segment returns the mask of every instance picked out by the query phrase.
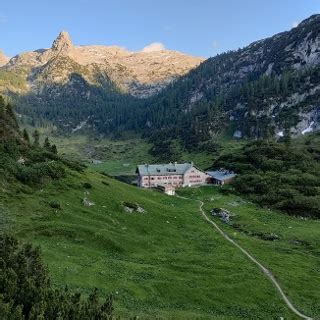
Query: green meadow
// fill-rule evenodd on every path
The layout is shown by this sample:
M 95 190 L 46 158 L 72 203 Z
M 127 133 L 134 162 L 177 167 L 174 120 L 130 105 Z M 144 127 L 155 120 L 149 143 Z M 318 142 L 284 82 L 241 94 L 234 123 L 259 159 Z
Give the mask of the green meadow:
M 235 213 L 234 226 L 221 224 L 222 228 L 267 266 L 275 275 L 289 297 L 298 309 L 315 318 L 320 318 L 319 295 L 320 280 L 319 275 L 320 258 L 319 251 L 319 225 L 317 221 L 299 219 L 262 209 L 235 196 L 221 194 L 217 188 L 209 187 L 182 190 L 182 194 L 193 199 L 189 200 L 167 196 L 156 191 L 142 190 L 89 170 L 84 173 L 69 172 L 68 178 L 53 182 L 35 191 L 25 187 L 2 184 L 1 203 L 2 229 L 10 230 L 20 238 L 40 246 L 55 286 L 67 286 L 72 290 L 87 293 L 96 286 L 102 294 L 113 293 L 115 300 L 115 314 L 121 317 L 192 319 L 197 318 L 210 319 L 296 319 L 295 315 L 288 309 L 271 283 L 256 266 L 237 249 L 218 234 L 200 215 L 199 205 L 194 199 L 204 199 L 207 212 L 213 207 L 223 207 Z M 129 213 L 125 210 L 126 203 L 139 205 L 145 211 Z M 262 240 L 260 233 L 272 233 L 279 235 L 279 241 Z M 81 203 L 85 197 L 95 205 L 87 207 Z M 89 183 L 91 187 L 84 188 L 83 182 Z
M 69 137 L 62 137 L 50 136 L 50 140 L 57 145 L 60 153 L 71 159 L 81 160 L 87 163 L 91 170 L 114 176 L 124 175 L 134 175 L 137 165 L 147 163 L 158 163 L 159 161 L 148 152 L 153 145 L 140 137 L 116 140 L 109 138 L 99 138 L 82 135 L 73 135 Z M 213 152 L 195 151 L 189 151 L 183 150 L 179 142 L 175 141 L 174 145 L 180 155 L 176 161 L 183 162 L 194 162 L 197 167 L 204 169 L 209 168 L 215 159 L 223 153 L 235 150 L 245 143 L 242 141 L 237 141 L 226 135 L 219 137 L 217 144 L 217 151 Z

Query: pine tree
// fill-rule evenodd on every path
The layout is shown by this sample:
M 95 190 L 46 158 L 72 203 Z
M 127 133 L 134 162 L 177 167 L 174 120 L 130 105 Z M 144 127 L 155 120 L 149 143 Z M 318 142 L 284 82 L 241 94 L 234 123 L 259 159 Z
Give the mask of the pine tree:
M 43 147 L 47 150 L 50 151 L 52 151 L 52 149 L 51 145 L 49 141 L 49 138 L 47 137 L 46 136 Z
M 54 144 L 52 145 L 51 146 L 51 152 L 55 154 L 58 154 L 57 148 L 55 144 Z
M 24 129 L 23 132 L 23 139 L 29 146 L 30 142 L 30 138 L 28 133 L 26 129 Z
M 40 145 L 40 134 L 38 130 L 35 130 L 33 134 L 34 141 L 34 145 L 35 147 L 39 147 Z
M 290 128 L 285 128 L 284 132 L 284 136 L 283 140 L 286 146 L 289 147 L 291 144 L 291 137 Z
M 4 111 L 6 104 L 4 99 L 3 96 L 0 95 L 0 110 L 1 112 Z

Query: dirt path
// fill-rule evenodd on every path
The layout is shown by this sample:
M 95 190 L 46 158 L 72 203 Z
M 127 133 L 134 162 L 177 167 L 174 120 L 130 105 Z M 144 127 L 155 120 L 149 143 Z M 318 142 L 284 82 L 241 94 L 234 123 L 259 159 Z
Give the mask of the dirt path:
M 205 220 L 213 226 L 224 238 L 235 246 L 240 250 L 253 262 L 257 265 L 268 278 L 272 283 L 282 297 L 287 306 L 297 315 L 303 319 L 313 320 L 312 319 L 312 318 L 305 315 L 298 311 L 291 302 L 287 296 L 286 296 L 281 287 L 273 275 L 270 270 L 269 270 L 265 267 L 257 260 L 246 250 L 241 246 L 229 237 L 217 224 L 208 217 L 203 209 L 204 202 L 203 202 L 199 200 L 195 200 L 196 201 L 200 203 L 199 209 L 201 213 Z M 194 200 L 189 198 L 181 197 L 182 198 L 190 200 Z

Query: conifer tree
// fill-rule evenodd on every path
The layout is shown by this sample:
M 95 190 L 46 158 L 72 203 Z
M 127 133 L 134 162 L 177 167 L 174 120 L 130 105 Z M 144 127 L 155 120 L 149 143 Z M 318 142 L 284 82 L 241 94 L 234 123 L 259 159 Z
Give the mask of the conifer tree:
M 40 134 L 38 130 L 35 130 L 33 134 L 34 141 L 34 145 L 35 147 L 39 147 L 40 145 Z
M 51 150 L 50 151 L 55 154 L 58 154 L 57 148 L 55 144 L 51 145 L 51 149 L 50 147 Z
M 24 129 L 23 132 L 23 139 L 29 146 L 30 142 L 30 138 L 28 133 L 26 129 Z
M 51 145 L 49 141 L 49 138 L 47 137 L 46 136 L 43 147 L 47 150 L 50 151 L 52 151 L 52 149 Z

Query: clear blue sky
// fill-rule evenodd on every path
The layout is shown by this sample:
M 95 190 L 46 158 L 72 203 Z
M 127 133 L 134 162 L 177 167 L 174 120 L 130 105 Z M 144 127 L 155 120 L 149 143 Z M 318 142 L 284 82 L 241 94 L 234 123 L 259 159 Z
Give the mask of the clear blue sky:
M 320 0 L 145 0 L 18 0 L 14 1 L 1 1 L 0 12 L 0 46 L 8 56 L 12 56 L 20 52 L 49 47 L 60 30 L 68 30 L 75 44 L 94 44 L 119 45 L 132 50 L 138 50 L 153 42 L 161 42 L 168 48 L 200 56 L 208 57 L 227 50 L 236 49 L 257 40 L 291 28 L 296 23 L 315 13 L 320 13 Z

